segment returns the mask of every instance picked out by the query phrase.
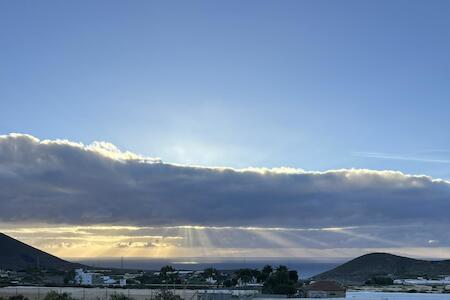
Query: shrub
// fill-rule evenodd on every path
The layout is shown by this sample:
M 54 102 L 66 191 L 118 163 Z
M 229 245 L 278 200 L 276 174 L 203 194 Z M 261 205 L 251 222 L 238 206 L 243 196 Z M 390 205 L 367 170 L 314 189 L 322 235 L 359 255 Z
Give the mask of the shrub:
M 65 292 L 63 293 L 59 293 L 55 291 L 48 292 L 44 299 L 45 300 L 75 300 L 70 294 Z M 18 298 L 17 300 L 19 300 Z
M 161 292 L 160 292 L 155 296 L 155 300 L 182 300 L 182 299 L 179 295 L 175 295 L 175 294 L 168 290 L 161 290 Z
M 365 284 L 372 285 L 392 285 L 393 283 L 393 279 L 388 277 L 373 277 L 365 282 L 367 283 Z
M 7 299 L 10 300 L 29 300 L 28 298 L 20 294 L 18 295 L 11 296 Z
M 115 293 L 110 295 L 110 300 L 133 300 L 133 298 L 127 296 L 121 293 Z

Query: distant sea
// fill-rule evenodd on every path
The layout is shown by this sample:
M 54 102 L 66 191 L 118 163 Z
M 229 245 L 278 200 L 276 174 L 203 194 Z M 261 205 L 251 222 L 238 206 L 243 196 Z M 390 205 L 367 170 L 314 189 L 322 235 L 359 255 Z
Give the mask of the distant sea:
M 155 271 L 166 265 L 170 265 L 179 270 L 202 270 L 206 268 L 211 267 L 221 270 L 234 270 L 242 268 L 261 268 L 267 264 L 275 267 L 279 265 L 286 265 L 289 269 L 298 270 L 300 278 L 305 279 L 331 269 L 341 264 L 344 261 L 323 262 L 292 258 L 236 258 L 168 258 L 164 259 L 142 258 L 132 258 L 124 257 L 122 262 L 122 258 L 67 258 L 73 262 L 77 262 L 94 267 L 111 268 L 121 268 L 123 264 L 123 269 L 151 270 Z

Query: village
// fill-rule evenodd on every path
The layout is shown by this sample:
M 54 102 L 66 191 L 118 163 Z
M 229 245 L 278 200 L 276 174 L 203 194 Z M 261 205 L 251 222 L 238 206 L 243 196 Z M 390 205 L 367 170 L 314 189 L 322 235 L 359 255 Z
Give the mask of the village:
M 126 290 L 131 298 L 142 298 L 132 294 L 134 290 L 140 290 L 140 294 L 145 290 L 169 290 L 175 293 L 181 290 L 189 294 L 193 294 L 186 291 L 192 291 L 199 300 L 220 300 L 237 297 L 254 298 L 306 297 L 315 298 L 345 297 L 346 288 L 336 282 L 330 281 L 303 281 L 299 279 L 297 271 L 289 269 L 285 266 L 272 267 L 267 265 L 260 270 L 254 269 L 225 270 L 221 272 L 213 268 L 209 268 L 202 270 L 176 270 L 170 266 L 164 266 L 158 271 L 138 271 L 107 269 L 81 268 L 64 273 L 46 270 L 0 271 L 1 284 L 6 287 L 0 290 L 0 296 L 7 296 L 8 292 L 15 294 L 29 294 L 29 299 L 37 299 L 37 295 L 45 295 L 45 290 L 41 287 L 53 288 L 58 287 L 62 291 L 67 288 L 71 289 L 71 294 L 76 293 L 82 288 L 84 299 L 94 292 L 98 294 L 98 289 L 109 289 L 109 295 Z M 107 293 L 100 292 L 101 296 L 106 297 Z M 39 293 L 33 292 L 39 289 Z
M 203 270 L 177 270 L 170 266 L 165 266 L 157 271 L 141 271 L 110 269 L 80 268 L 66 272 L 36 269 L 20 271 L 12 271 L 0 270 L 0 283 L 3 287 L 0 291 L 0 297 L 7 298 L 20 295 L 30 300 L 36 300 L 45 299 L 45 295 L 56 290 L 60 294 L 67 294 L 76 299 L 109 299 L 115 295 L 125 295 L 129 299 L 141 300 L 167 298 L 209 300 L 225 300 L 235 298 L 244 299 L 259 298 L 345 298 L 347 290 L 358 291 L 384 291 L 407 292 L 450 293 L 450 276 L 443 275 L 435 278 L 410 278 L 380 281 L 369 281 L 362 285 L 344 285 L 332 280 L 300 280 L 297 271 L 289 269 L 285 266 L 272 267 L 268 265 L 261 269 L 217 270 L 213 268 L 207 268 Z

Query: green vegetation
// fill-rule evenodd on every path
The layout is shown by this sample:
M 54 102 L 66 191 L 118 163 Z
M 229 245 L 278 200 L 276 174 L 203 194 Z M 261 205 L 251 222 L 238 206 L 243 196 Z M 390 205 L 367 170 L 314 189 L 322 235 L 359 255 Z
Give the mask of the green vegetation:
M 273 271 L 273 270 L 272 266 L 268 265 L 265 265 L 267 266 L 264 266 L 260 273 L 260 274 L 259 278 L 258 278 L 260 282 L 266 282 L 270 275 Z
M 168 290 L 162 290 L 162 291 L 158 293 L 155 297 L 155 300 L 182 300 L 182 298 L 178 295 L 176 295 L 172 292 Z
M 256 282 L 257 281 L 260 274 L 260 273 L 261 272 L 256 269 L 250 269 L 246 268 L 248 269 L 240 269 L 235 272 L 236 276 L 241 283 L 244 284 L 252 283 L 256 278 Z
M 16 295 L 8 297 L 0 297 L 0 300 L 28 300 L 30 299 L 20 294 L 18 295 Z
M 290 270 L 285 266 L 279 266 L 275 272 L 271 272 L 266 282 L 264 283 L 263 290 L 264 293 L 281 294 L 292 295 L 296 293 L 299 286 L 298 279 L 298 275 L 297 271 Z
M 45 300 L 74 300 L 74 298 L 68 293 L 59 293 L 55 291 L 48 292 L 44 299 Z
M 377 277 L 375 276 L 365 282 L 365 284 L 370 285 L 392 285 L 393 283 L 393 279 L 389 277 Z
M 181 282 L 178 278 L 175 268 L 169 265 L 168 265 L 161 268 L 159 276 L 160 278 L 160 282 L 163 283 L 167 283 L 171 284 L 173 283 L 180 284 Z
M 64 284 L 69 284 L 69 283 L 74 281 L 75 277 L 75 272 L 73 269 L 68 271 L 64 274 L 64 278 L 63 280 Z
M 202 272 L 179 273 L 171 266 L 165 266 L 161 268 L 160 272 L 156 273 L 147 273 L 135 278 L 141 285 L 154 284 L 183 284 L 206 285 L 216 285 L 230 288 L 238 286 L 246 286 L 251 285 L 262 286 L 264 293 L 292 295 L 296 293 L 300 285 L 298 273 L 294 270 L 290 270 L 285 266 L 278 266 L 275 270 L 271 265 L 267 265 L 260 269 L 254 269 L 246 268 L 237 270 L 234 272 L 221 272 L 214 268 L 207 268 Z M 168 297 L 173 300 L 166 291 L 157 297 Z M 128 300 L 126 299 L 112 299 L 115 300 Z
M 314 276 L 314 280 L 333 280 L 355 284 L 362 284 L 375 277 L 388 277 L 388 274 L 392 274 L 397 278 L 416 278 L 420 276 L 433 278 L 447 273 L 450 268 L 450 260 L 434 261 L 421 260 L 384 253 L 371 253 L 356 258 L 331 270 L 318 275 Z
M 121 293 L 115 293 L 110 295 L 110 300 L 133 300 L 133 298 L 127 296 Z
M 216 280 L 220 279 L 220 273 L 217 269 L 213 268 L 208 268 L 204 270 L 203 275 L 206 278 L 210 278 L 210 277 Z
M 138 277 L 135 279 L 138 281 L 142 284 L 151 284 L 172 283 L 177 283 L 178 280 L 177 275 L 175 272 L 176 270 L 171 266 L 168 265 L 163 267 L 160 270 L 159 275 L 148 273 Z
M 43 300 L 76 300 L 68 293 L 57 293 L 56 291 L 52 291 L 48 293 L 47 293 Z M 17 295 L 12 296 L 8 297 L 0 297 L 0 300 L 28 300 L 30 299 L 20 294 Z

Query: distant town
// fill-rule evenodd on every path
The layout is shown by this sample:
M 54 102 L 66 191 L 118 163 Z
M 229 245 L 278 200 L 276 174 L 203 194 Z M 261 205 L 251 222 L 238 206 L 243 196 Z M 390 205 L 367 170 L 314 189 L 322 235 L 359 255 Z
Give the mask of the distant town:
M 163 267 L 158 271 L 127 271 L 115 269 L 85 269 L 81 268 L 65 271 L 54 271 L 35 268 L 21 271 L 8 271 L 4 270 L 0 271 L 1 284 L 5 287 L 42 286 L 77 287 L 90 288 L 99 287 L 135 289 L 154 289 L 173 290 L 188 289 L 202 291 L 199 295 L 208 294 L 209 299 L 220 297 L 238 295 L 257 296 L 266 295 L 279 297 L 283 295 L 293 297 L 345 297 L 346 288 L 336 282 L 330 281 L 322 281 L 306 282 L 299 280 L 297 271 L 291 270 L 286 266 L 281 265 L 276 267 L 267 265 L 261 269 L 244 269 L 221 271 L 214 268 L 208 268 L 201 271 L 177 270 L 168 265 Z
M 300 279 L 298 271 L 283 265 L 272 266 L 266 265 L 260 268 L 243 268 L 232 270 L 221 270 L 211 267 L 200 270 L 177 269 L 173 266 L 166 265 L 157 270 L 138 270 L 119 268 L 94 267 L 66 261 L 25 244 L 4 234 L 0 234 L 0 300 L 134 300 L 227 300 L 233 298 L 245 299 L 260 298 L 345 298 L 349 293 L 362 292 L 394 292 L 442 294 L 450 292 L 450 261 L 427 261 L 408 258 L 385 253 L 372 253 L 358 257 L 332 269 L 304 280 Z
M 261 269 L 218 270 L 214 268 L 207 268 L 201 271 L 185 270 L 177 270 L 168 264 L 157 271 L 136 271 L 116 269 L 94 268 L 79 268 L 71 270 L 56 270 L 32 268 L 18 271 L 8 270 L 0 270 L 0 296 L 5 298 L 28 294 L 28 299 L 44 299 L 47 294 L 58 288 L 58 295 L 64 294 L 66 289 L 70 289 L 71 294 L 80 294 L 79 298 L 89 298 L 101 290 L 109 289 L 109 292 L 100 292 L 100 298 L 110 298 L 122 293 L 131 299 L 142 297 L 134 291 L 154 290 L 154 292 L 143 292 L 149 295 L 171 299 L 180 291 L 196 296 L 199 300 L 221 300 L 234 297 L 243 298 L 269 298 L 292 297 L 315 298 L 344 298 L 348 289 L 364 291 L 371 290 L 405 292 L 413 293 L 417 292 L 450 293 L 450 276 L 443 275 L 432 278 L 419 277 L 415 278 L 393 279 L 389 277 L 374 277 L 360 285 L 344 285 L 332 280 L 300 280 L 297 271 L 291 270 L 286 266 L 280 266 L 274 267 L 267 265 Z M 79 289 L 83 289 L 83 297 L 81 296 Z

